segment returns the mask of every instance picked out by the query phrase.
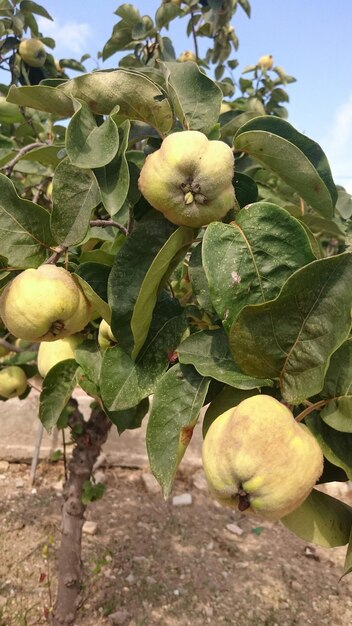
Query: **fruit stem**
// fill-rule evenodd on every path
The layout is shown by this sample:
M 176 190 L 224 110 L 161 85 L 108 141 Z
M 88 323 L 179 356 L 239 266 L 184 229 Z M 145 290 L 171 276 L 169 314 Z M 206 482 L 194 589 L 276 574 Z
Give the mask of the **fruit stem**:
M 331 398 L 327 399 L 321 400 L 313 404 L 311 404 L 298 415 L 295 419 L 296 422 L 300 422 L 308 415 L 312 412 L 320 409 L 327 405 L 334 398 Z

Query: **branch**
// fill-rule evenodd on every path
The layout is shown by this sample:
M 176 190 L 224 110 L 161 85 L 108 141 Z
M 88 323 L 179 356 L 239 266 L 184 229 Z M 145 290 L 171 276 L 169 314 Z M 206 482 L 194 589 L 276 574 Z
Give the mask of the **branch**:
M 0 345 L 9 350 L 12 352 L 19 353 L 23 352 L 24 350 L 16 346 L 9 342 L 5 339 L 4 338 L 0 338 Z
M 198 46 L 197 37 L 194 24 L 194 14 L 192 8 L 191 11 L 191 22 L 192 34 L 194 43 L 195 55 L 198 63 L 199 57 L 199 53 Z
M 77 401 L 71 398 L 70 403 L 73 410 L 68 419 L 68 424 L 71 429 L 75 445 L 69 465 L 69 477 L 64 487 L 64 502 L 62 514 L 61 542 L 58 558 L 58 590 L 51 623 L 55 626 L 71 626 L 75 620 L 76 613 L 80 605 L 80 596 L 82 589 L 82 571 L 81 552 L 82 530 L 86 506 L 82 502 L 83 485 L 86 481 L 90 480 L 94 464 L 100 453 L 101 447 L 106 440 L 112 424 L 100 407 L 93 409 L 89 421 L 85 422 L 82 414 L 78 408 Z
M 320 409 L 327 405 L 330 401 L 334 399 L 335 398 L 331 398 L 323 400 L 322 400 L 310 405 L 299 414 L 295 419 L 296 422 L 300 422 L 308 415 L 312 412 Z
M 5 171 L 6 176 L 10 177 L 14 168 L 14 167 L 17 163 L 23 156 L 25 154 L 38 147 L 46 146 L 48 145 L 47 143 L 39 142 L 36 142 L 29 144 L 20 149 L 18 153 L 7 165 L 0 169 L 4 169 Z
M 64 253 L 68 250 L 67 246 L 61 245 L 56 248 L 53 253 L 44 263 L 45 264 L 55 264 L 59 259 L 62 255 Z
M 90 221 L 90 225 L 93 226 L 103 227 L 104 228 L 109 226 L 116 227 L 120 232 L 126 236 L 127 236 L 128 232 L 126 228 L 124 226 L 117 222 L 109 219 L 96 219 Z

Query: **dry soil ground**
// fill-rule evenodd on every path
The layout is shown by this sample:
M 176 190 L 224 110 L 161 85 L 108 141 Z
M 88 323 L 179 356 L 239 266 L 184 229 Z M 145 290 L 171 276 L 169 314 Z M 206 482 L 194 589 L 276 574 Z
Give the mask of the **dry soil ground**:
M 90 505 L 86 518 L 98 523 L 97 534 L 84 536 L 83 556 L 85 572 L 85 601 L 77 621 L 78 626 L 101 626 L 105 624 L 122 624 L 128 626 L 197 626 L 230 624 L 236 626 L 264 625 L 269 626 L 350 626 L 352 622 L 352 576 L 340 580 L 345 549 L 330 550 L 309 546 L 294 536 L 279 523 L 261 523 L 216 505 L 205 490 L 201 474 L 182 476 L 176 481 L 174 494 L 188 493 L 192 495 L 192 504 L 188 506 L 173 506 L 172 501 L 164 502 L 160 494 L 147 493 L 142 477 L 143 471 L 112 468 L 106 471 L 107 490 L 103 499 Z M 46 624 L 45 615 L 55 593 L 55 552 L 60 536 L 59 528 L 61 499 L 57 484 L 63 477 L 62 463 L 54 465 L 41 464 L 37 474 L 37 492 L 33 494 L 27 486 L 28 466 L 13 464 L 1 467 L 0 544 L 1 554 L 0 577 L 0 626 L 32 626 Z

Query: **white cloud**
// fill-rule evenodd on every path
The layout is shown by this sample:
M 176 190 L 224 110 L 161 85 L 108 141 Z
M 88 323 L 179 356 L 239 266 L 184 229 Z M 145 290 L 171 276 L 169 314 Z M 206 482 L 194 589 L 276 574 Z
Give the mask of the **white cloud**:
M 333 118 L 332 124 L 328 134 L 324 142 L 322 142 L 322 146 L 328 157 L 333 174 L 335 182 L 345 187 L 348 192 L 352 193 L 352 93 L 347 100 L 338 107 Z
M 91 34 L 91 28 L 89 24 L 85 23 L 79 23 L 72 20 L 69 20 L 62 23 L 56 17 L 53 22 L 39 16 L 38 21 L 39 28 L 44 36 L 52 37 L 56 43 L 56 56 L 61 57 L 73 55 L 80 56 L 87 51 L 88 41 Z

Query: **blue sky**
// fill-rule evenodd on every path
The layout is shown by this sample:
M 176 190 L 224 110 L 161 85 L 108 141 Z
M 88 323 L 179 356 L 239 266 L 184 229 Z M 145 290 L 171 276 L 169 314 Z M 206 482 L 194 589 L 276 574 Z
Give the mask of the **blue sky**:
M 289 110 L 289 121 L 299 130 L 318 142 L 327 154 L 336 182 L 343 185 L 352 193 L 352 39 L 351 35 L 352 13 L 352 0 L 304 0 L 251 0 L 252 16 L 249 20 L 239 7 L 232 23 L 241 42 L 236 56 L 240 65 L 235 72 L 237 79 L 245 65 L 255 64 L 261 54 L 272 54 L 276 64 L 297 78 L 297 83 L 287 86 L 290 97 Z M 113 26 L 119 18 L 112 13 L 121 3 L 115 0 L 103 0 L 99 3 L 95 0 L 41 0 L 55 20 L 54 24 L 40 18 L 42 34 L 55 37 L 57 44 L 55 55 L 59 57 L 76 56 L 88 52 L 94 57 L 109 37 Z M 192 41 L 186 39 L 184 21 L 178 20 L 170 31 L 177 53 L 192 48 Z M 154 15 L 160 0 L 130 0 L 144 14 Z M 103 66 L 111 68 L 114 64 L 115 57 L 111 57 Z

